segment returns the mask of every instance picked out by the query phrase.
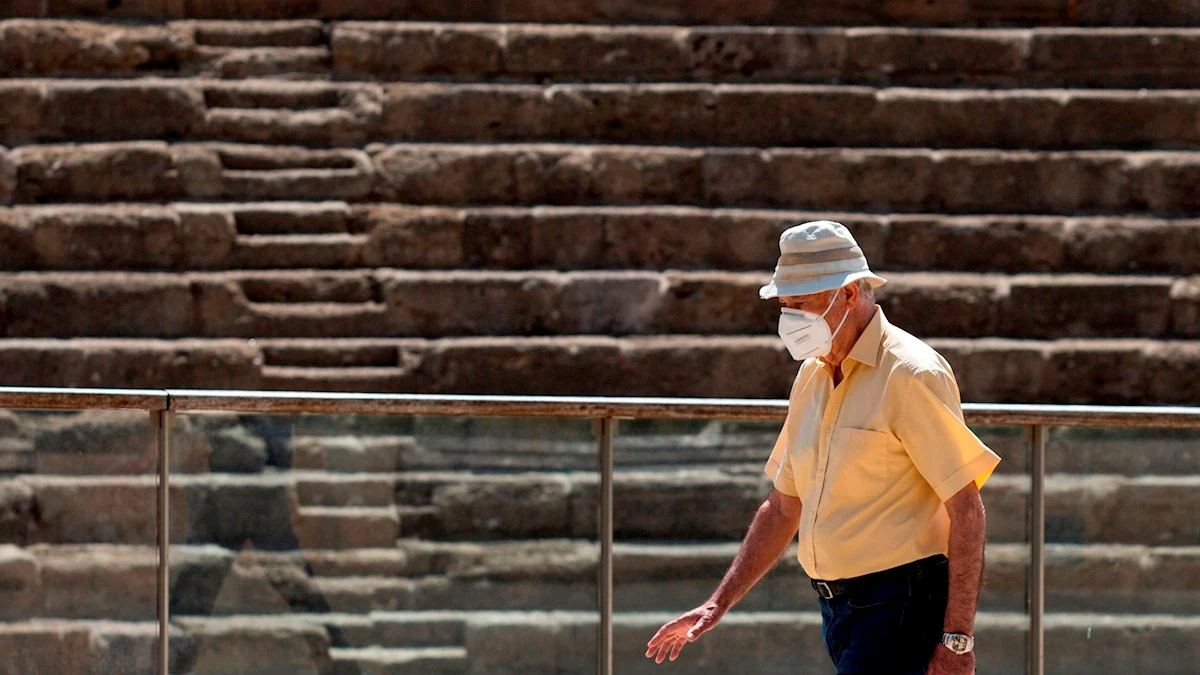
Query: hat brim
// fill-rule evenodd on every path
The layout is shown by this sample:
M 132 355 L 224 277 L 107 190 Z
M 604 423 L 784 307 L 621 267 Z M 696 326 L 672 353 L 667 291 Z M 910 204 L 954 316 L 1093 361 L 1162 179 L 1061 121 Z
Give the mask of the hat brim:
M 806 295 L 836 289 L 862 279 L 867 279 L 872 287 L 876 288 L 886 284 L 887 280 L 868 271 L 858 271 L 840 273 L 811 278 L 803 281 L 789 282 L 773 282 L 760 288 L 760 299 L 770 299 L 783 296 Z

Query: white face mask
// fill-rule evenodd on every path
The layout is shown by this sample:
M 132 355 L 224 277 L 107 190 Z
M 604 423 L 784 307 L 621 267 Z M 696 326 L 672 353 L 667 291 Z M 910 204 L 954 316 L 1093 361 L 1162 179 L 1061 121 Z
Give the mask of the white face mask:
M 848 308 L 837 328 L 831 333 L 824 318 L 836 302 L 837 294 L 835 294 L 826 310 L 820 315 L 809 312 L 787 308 L 781 310 L 778 333 L 793 358 L 798 361 L 813 357 L 825 356 L 832 348 L 834 336 L 838 333 L 848 317 Z

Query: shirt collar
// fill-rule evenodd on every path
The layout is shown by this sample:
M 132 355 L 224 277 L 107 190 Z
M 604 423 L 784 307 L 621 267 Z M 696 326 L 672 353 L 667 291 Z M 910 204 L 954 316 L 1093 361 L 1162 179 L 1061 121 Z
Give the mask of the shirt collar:
M 853 360 L 874 368 L 879 362 L 879 356 L 882 345 L 884 331 L 888 323 L 882 308 L 876 305 L 876 311 L 874 316 L 862 333 L 848 355 L 846 360 Z

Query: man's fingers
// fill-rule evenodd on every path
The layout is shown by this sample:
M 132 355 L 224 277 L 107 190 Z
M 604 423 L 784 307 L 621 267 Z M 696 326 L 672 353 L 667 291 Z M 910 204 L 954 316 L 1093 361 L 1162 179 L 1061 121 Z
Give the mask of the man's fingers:
M 673 643 L 671 642 L 665 642 L 660 644 L 655 659 L 656 664 L 661 664 L 668 654 L 669 650 Z
M 647 644 L 648 648 L 654 648 L 663 641 L 668 639 L 672 639 L 677 631 L 682 619 L 676 619 L 662 626 L 650 640 Z
M 675 644 L 671 651 L 670 656 L 670 661 L 674 662 L 678 657 L 680 653 L 686 642 L 682 640 L 678 640 Z

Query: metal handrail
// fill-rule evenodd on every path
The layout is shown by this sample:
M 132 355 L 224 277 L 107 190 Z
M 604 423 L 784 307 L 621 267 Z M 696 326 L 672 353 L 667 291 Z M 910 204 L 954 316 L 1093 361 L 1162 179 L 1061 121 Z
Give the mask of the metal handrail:
M 600 616 L 597 674 L 612 675 L 613 442 L 618 419 L 729 420 L 784 421 L 788 411 L 787 400 L 759 399 L 432 395 L 273 391 L 67 389 L 0 387 L 0 408 L 27 409 L 137 409 L 150 411 L 156 428 L 158 469 L 157 518 L 159 565 L 157 578 L 159 635 L 156 668 L 159 675 L 168 673 L 169 647 L 169 463 L 171 418 L 177 412 L 230 412 L 276 414 L 364 414 L 578 418 L 598 420 L 598 450 L 601 491 L 598 518 L 601 557 L 598 583 Z M 1022 404 L 967 404 L 963 406 L 965 419 L 972 424 L 1022 426 L 1027 427 L 1032 481 L 1028 516 L 1031 553 L 1028 593 L 1030 628 L 1027 650 L 1029 675 L 1044 674 L 1045 462 L 1050 426 L 1074 426 L 1200 429 L 1200 408 L 1178 407 L 1082 406 Z
M 549 417 L 589 419 L 654 419 L 783 421 L 787 412 L 787 400 L 773 399 L 536 396 L 437 395 L 280 391 L 55 389 L 0 387 L 0 408 L 83 409 L 88 408 L 162 410 L 181 412 L 226 412 L 292 414 L 371 414 L 465 416 Z M 966 403 L 962 406 L 968 423 L 984 425 L 1101 426 L 1110 427 L 1200 428 L 1200 407 L 1144 406 L 1116 406 Z

